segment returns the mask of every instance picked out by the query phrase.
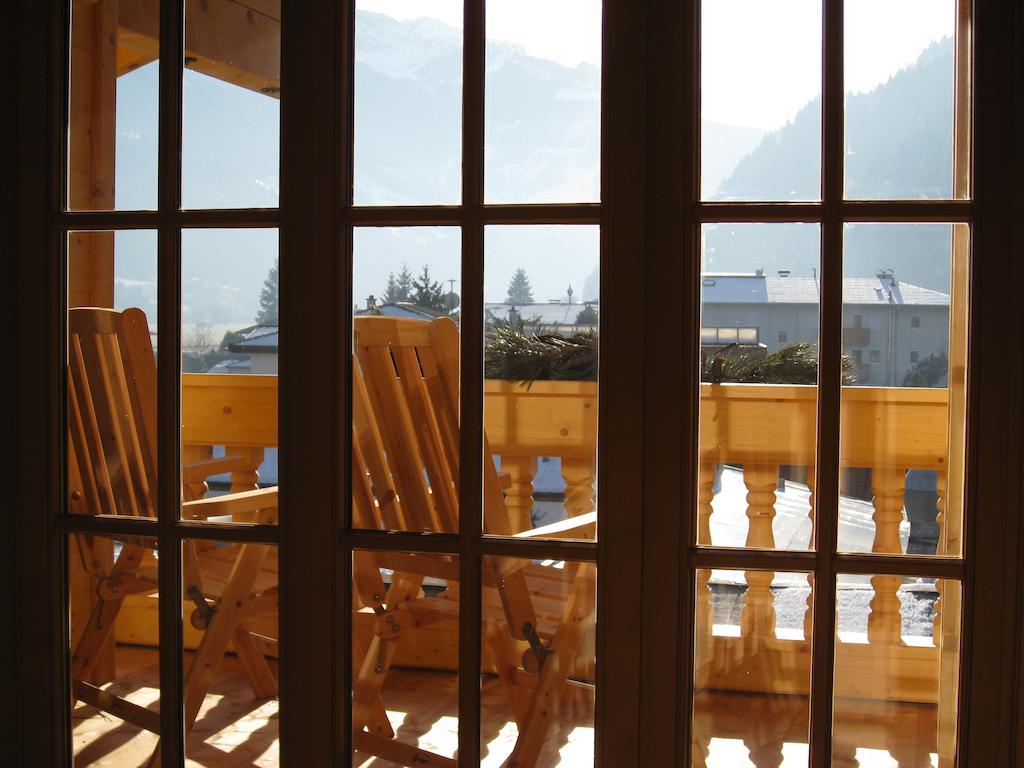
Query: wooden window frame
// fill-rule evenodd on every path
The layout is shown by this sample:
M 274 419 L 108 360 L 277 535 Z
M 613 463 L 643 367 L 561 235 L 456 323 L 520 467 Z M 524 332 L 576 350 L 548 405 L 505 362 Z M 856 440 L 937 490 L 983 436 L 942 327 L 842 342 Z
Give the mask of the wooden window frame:
M 63 212 L 66 36 L 70 0 L 18 0 L 8 48 L 17 73 L 11 150 L 17 198 L 2 211 L 17 243 L 17 299 L 9 309 L 17 331 L 16 557 L 9 557 L 18 630 L 9 643 L 18 660 L 11 700 L 19 710 L 6 749 L 30 764 L 70 764 L 64 540 L 69 531 L 137 533 L 139 526 L 174 544 L 184 537 L 273 541 L 282 558 L 281 759 L 287 765 L 348 763 L 348 633 L 348 573 L 339 554 L 374 538 L 339 523 L 349 500 L 344 476 L 325 483 L 333 467 L 346 466 L 346 408 L 335 406 L 329 420 L 317 406 L 346 391 L 349 360 L 336 343 L 330 375 L 314 382 L 281 379 L 282 505 L 310 511 L 275 530 L 204 528 L 175 520 L 179 488 L 161 481 L 159 521 L 134 525 L 65 521 L 63 512 L 63 234 L 72 229 L 154 228 L 159 231 L 161 478 L 177 477 L 178 447 L 176 415 L 178 367 L 180 230 L 189 227 L 279 226 L 282 253 L 305 253 L 304 271 L 333 279 L 292 281 L 282 270 L 282 371 L 297 370 L 314 346 L 299 327 L 331 327 L 339 342 L 351 328 L 342 298 L 350 295 L 351 242 L 344 232 L 355 223 L 384 225 L 390 215 L 354 211 L 343 192 L 350 176 L 349 118 L 352 20 L 334 0 L 288 3 L 282 30 L 282 206 L 276 211 L 180 211 L 177 177 L 180 98 L 182 37 L 181 2 L 164 2 L 161 14 L 160 208 L 155 212 Z M 599 561 L 598 763 L 611 766 L 688 764 L 693 569 L 724 561 L 695 547 L 693 507 L 696 455 L 685 435 L 696 435 L 699 256 L 697 238 L 679 236 L 710 220 L 824 220 L 823 252 L 839 253 L 843 218 L 916 220 L 922 213 L 917 203 L 844 203 L 838 169 L 824 167 L 825 200 L 817 207 L 698 203 L 697 191 L 697 80 L 677 74 L 698 72 L 698 0 L 605 0 L 602 82 L 602 277 L 621 288 L 602 302 L 604 318 L 626 317 L 638 297 L 656 297 L 669 280 L 685 287 L 685 302 L 648 301 L 627 335 L 607 321 L 602 338 L 601 443 L 643 447 L 600 466 L 602 509 L 599 541 L 578 551 Z M 974 6 L 974 199 L 928 205 L 944 222 L 968 210 L 973 221 L 971 386 L 965 560 L 943 575 L 963 576 L 965 609 L 960 720 L 961 764 L 972 767 L 1024 763 L 1024 671 L 1021 628 L 1024 531 L 1021 526 L 1024 326 L 1014 289 L 1023 273 L 1013 250 L 1024 245 L 1021 150 L 1023 12 L 1009 3 L 978 2 Z M 526 206 L 482 206 L 481 162 L 464 156 L 463 245 L 464 285 L 482 285 L 482 233 L 485 223 L 553 223 Z M 823 157 L 841 142 L 841 54 L 842 1 L 823 0 L 827 57 Z M 832 312 L 822 318 L 821 334 L 835 351 L 823 352 L 819 423 L 838 419 L 839 382 L 829 378 L 841 335 L 841 285 L 835 268 L 823 275 Z M 161 600 L 161 636 L 176 639 L 161 655 L 162 696 L 181 695 L 180 602 Z M 876 559 L 846 555 L 817 559 L 816 632 L 831 634 L 828 587 L 836 570 L 879 569 Z M 457 545 L 470 593 L 480 594 L 473 561 L 485 552 L 508 553 L 502 542 L 481 538 L 478 515 L 464 515 Z M 481 315 L 471 299 L 464 328 L 463 369 L 480 371 Z M 482 0 L 466 0 L 466 61 L 482 61 Z M 166 706 L 164 765 L 177 765 L 184 747 L 181 714 Z M 827 766 L 830 711 L 814 714 L 812 766 Z M 806 557 L 740 552 L 732 562 L 808 569 Z M 479 635 L 463 630 L 459 661 L 464 669 L 479 669 Z M 409 208 L 400 223 L 457 223 L 447 213 Z M 465 711 L 459 749 L 473 755 L 479 712 Z M 482 458 L 476 425 L 463 431 L 463 454 L 478 470 Z M 312 586 L 337 584 L 331 612 L 315 611 Z M 463 136 L 482 136 L 482 102 L 473 96 Z M 677 356 L 632 343 L 638 324 Z M 168 568 L 160 583 L 163 598 L 179 595 L 177 568 Z M 838 440 L 822 444 L 818 467 L 838 466 Z M 464 410 L 478 414 L 481 395 L 463 380 Z M 813 692 L 830 705 L 830 675 L 814 675 Z M 476 499 L 477 472 L 463 472 L 462 500 Z M 819 643 L 815 669 L 831 670 L 831 643 Z M 480 695 L 463 675 L 460 709 Z M 835 507 L 837 490 L 821 487 L 821 508 Z M 823 517 L 818 540 L 834 547 L 834 534 Z M 466 66 L 466 93 L 482 93 Z M 985 339 L 999 339 L 1002 355 L 989 354 Z

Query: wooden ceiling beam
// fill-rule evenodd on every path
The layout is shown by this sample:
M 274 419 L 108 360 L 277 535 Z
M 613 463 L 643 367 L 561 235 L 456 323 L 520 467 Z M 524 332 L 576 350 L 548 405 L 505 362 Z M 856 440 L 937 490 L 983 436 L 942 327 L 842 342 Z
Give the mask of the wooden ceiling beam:
M 185 14 L 187 68 L 230 83 L 274 97 L 278 96 L 280 81 L 280 0 L 187 0 Z M 119 4 L 118 75 L 123 74 L 155 59 L 157 55 L 159 0 L 124 0 Z

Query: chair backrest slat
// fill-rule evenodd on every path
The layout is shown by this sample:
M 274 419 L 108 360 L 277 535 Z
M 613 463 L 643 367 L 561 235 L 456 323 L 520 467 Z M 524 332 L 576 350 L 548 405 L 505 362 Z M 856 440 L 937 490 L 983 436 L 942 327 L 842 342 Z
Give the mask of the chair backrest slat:
M 377 521 L 387 529 L 453 532 L 458 530 L 459 438 L 459 331 L 450 318 L 440 318 L 430 322 L 382 317 L 358 317 L 355 321 L 355 350 L 353 394 L 353 439 L 360 449 L 354 471 L 370 478 L 370 486 L 380 512 Z M 491 455 L 485 439 L 484 483 L 484 512 L 488 532 L 507 535 L 514 532 Z M 354 515 L 370 521 L 367 500 L 354 498 Z M 394 504 L 396 514 L 385 511 L 385 504 Z M 387 495 L 393 489 L 398 498 L 393 501 Z
M 69 310 L 68 385 L 69 439 L 75 458 L 86 513 L 155 517 L 155 391 L 156 369 L 145 316 L 141 310 L 132 309 L 122 313 L 102 308 L 77 308 Z

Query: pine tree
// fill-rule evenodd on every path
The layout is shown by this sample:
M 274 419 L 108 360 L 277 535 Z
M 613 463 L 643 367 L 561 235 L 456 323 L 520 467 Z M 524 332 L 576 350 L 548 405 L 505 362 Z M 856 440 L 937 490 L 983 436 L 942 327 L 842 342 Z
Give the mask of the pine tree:
M 413 277 L 406 264 L 403 264 L 402 269 L 396 278 L 393 272 L 389 273 L 388 283 L 383 296 L 384 303 L 391 303 L 411 300 L 413 289 Z
M 530 282 L 524 269 L 521 267 L 516 270 L 507 290 L 506 304 L 519 305 L 535 303 Z
M 260 308 L 256 318 L 256 323 L 266 325 L 276 325 L 278 320 L 279 276 L 279 262 L 276 258 L 274 264 L 271 268 L 260 293 Z
M 424 265 L 419 279 L 412 282 L 412 292 L 411 299 L 418 307 L 439 311 L 445 310 L 444 294 L 439 282 L 431 280 L 429 267 Z
M 383 294 L 383 299 L 384 303 L 393 303 L 399 301 L 398 294 L 398 286 L 395 277 L 394 272 L 390 272 L 385 290 Z
M 401 264 L 401 270 L 398 275 L 397 287 L 398 291 L 396 295 L 395 301 L 409 301 L 413 294 L 413 274 L 409 269 L 409 264 Z

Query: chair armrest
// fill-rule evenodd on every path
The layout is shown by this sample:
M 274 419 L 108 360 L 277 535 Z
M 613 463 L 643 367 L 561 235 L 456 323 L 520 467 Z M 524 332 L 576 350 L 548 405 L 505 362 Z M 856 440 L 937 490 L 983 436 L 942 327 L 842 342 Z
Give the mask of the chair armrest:
M 226 457 L 213 458 L 188 464 L 182 467 L 182 477 L 184 482 L 191 483 L 203 481 L 211 476 L 224 473 L 246 469 L 248 465 L 243 457 Z
M 593 511 L 533 529 L 514 534 L 514 537 L 521 538 L 546 537 L 596 524 L 597 520 L 597 512 Z
M 270 487 L 261 489 L 239 492 L 216 497 L 184 502 L 182 506 L 182 519 L 205 519 L 215 516 L 232 516 L 247 513 L 252 513 L 262 510 L 278 508 L 278 487 Z

